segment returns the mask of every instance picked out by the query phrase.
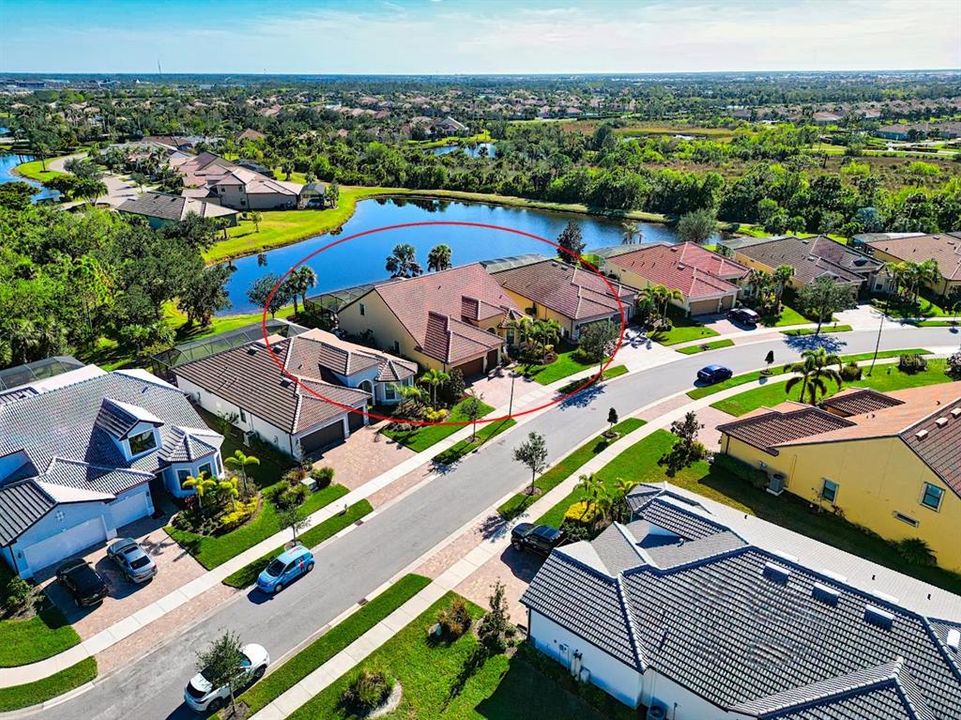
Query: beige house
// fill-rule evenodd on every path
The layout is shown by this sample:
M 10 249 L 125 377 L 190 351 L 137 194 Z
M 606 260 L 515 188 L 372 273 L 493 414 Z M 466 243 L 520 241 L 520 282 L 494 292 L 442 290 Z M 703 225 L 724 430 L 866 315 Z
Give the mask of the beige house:
M 265 210 L 296 209 L 301 203 L 303 186 L 297 183 L 280 181 L 226 160 L 212 153 L 205 152 L 198 155 L 172 160 L 171 165 L 184 177 L 184 194 L 196 198 L 198 189 L 206 196 L 223 206 L 237 210 Z
M 932 258 L 937 262 L 940 276 L 936 282 L 927 287 L 940 296 L 948 297 L 961 286 L 961 232 L 930 235 L 891 237 L 868 241 L 865 245 L 876 260 L 895 263 L 905 261 L 919 263 Z
M 339 310 L 338 317 L 340 328 L 355 337 L 369 336 L 377 346 L 393 354 L 413 360 L 423 367 L 447 370 L 458 368 L 467 377 L 484 373 L 501 363 L 508 320 L 522 316 L 520 308 L 478 262 L 469 265 L 413 278 L 388 281 L 377 285 Z

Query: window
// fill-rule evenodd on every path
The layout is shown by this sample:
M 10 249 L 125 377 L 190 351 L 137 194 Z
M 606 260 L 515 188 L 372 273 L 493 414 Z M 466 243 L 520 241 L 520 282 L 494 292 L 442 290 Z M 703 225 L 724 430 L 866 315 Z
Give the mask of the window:
M 137 456 L 156 447 L 156 440 L 152 429 L 131 437 L 128 440 L 132 456 Z
M 359 313 L 361 316 L 365 316 L 365 306 L 363 303 L 359 303 Z
M 826 479 L 824 479 L 821 491 L 821 498 L 829 502 L 834 503 L 836 500 L 839 487 L 837 483 Z
M 199 467 L 199 473 L 203 474 L 204 472 L 209 477 L 213 477 L 213 471 L 211 463 L 205 463 Z
M 924 483 L 923 493 L 920 501 L 922 505 L 934 510 L 938 510 L 942 501 L 943 493 L 943 489 L 929 483 Z
M 183 484 L 187 479 L 190 475 L 190 470 L 177 470 L 177 477 L 178 485 L 183 489 Z
M 243 408 L 239 408 L 239 417 L 241 422 L 246 422 L 247 418 L 246 419 L 246 414 Z
M 919 523 L 918 521 L 910 517 L 898 512 L 894 512 L 894 517 L 900 521 L 905 523 L 913 527 L 918 527 Z
M 384 395 L 386 400 L 392 400 L 396 399 L 396 389 L 394 383 L 388 383 L 384 385 Z

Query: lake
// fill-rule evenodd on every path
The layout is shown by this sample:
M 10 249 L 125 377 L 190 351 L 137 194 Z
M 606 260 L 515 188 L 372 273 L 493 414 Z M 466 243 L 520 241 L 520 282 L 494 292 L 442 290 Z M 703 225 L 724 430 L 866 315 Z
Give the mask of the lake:
M 56 191 L 50 190 L 45 188 L 39 183 L 35 181 L 15 175 L 11 170 L 19 164 L 35 159 L 29 155 L 20 155 L 9 153 L 0 153 L 0 183 L 4 183 L 18 181 L 27 183 L 39 189 L 33 197 L 34 202 L 44 199 L 54 199 L 59 198 L 60 194 Z
M 429 151 L 435 155 L 445 155 L 460 151 L 465 153 L 474 158 L 481 156 L 481 149 L 485 148 L 487 157 L 496 157 L 496 146 L 492 143 L 478 143 L 472 147 L 459 145 L 448 145 L 431 148 Z
M 443 242 L 451 247 L 453 265 L 530 253 L 553 254 L 552 249 L 542 242 L 512 234 L 478 228 L 461 228 L 438 226 L 398 229 L 362 237 L 322 252 L 308 263 L 317 272 L 318 284 L 309 294 L 314 294 L 386 279 L 385 260 L 395 245 L 407 242 L 416 248 L 418 261 L 425 267 L 428 250 Z M 389 198 L 358 202 L 355 214 L 345 223 L 339 235 L 345 236 L 383 226 L 424 221 L 458 221 L 484 223 L 526 231 L 554 241 L 570 219 L 580 224 L 587 250 L 621 244 L 623 229 L 619 222 L 591 216 L 555 213 L 531 209 L 428 199 Z M 221 314 L 255 311 L 257 307 L 246 298 L 246 291 L 256 279 L 269 272 L 281 275 L 305 256 L 332 241 L 333 237 L 325 234 L 267 252 L 265 265 L 260 265 L 256 255 L 234 260 L 235 270 L 228 285 L 232 307 Z M 639 223 L 643 243 L 678 242 L 673 229 L 663 225 Z

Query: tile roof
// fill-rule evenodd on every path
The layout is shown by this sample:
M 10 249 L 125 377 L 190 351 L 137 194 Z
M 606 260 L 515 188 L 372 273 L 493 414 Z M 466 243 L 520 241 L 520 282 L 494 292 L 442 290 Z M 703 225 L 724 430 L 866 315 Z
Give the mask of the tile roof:
M 888 238 L 868 241 L 865 245 L 874 250 L 880 250 L 903 261 L 921 262 L 928 259 L 936 259 L 941 276 L 949 280 L 961 280 L 961 233 L 954 232 L 934 235 L 921 235 L 909 237 Z
M 0 488 L 0 545 L 6 546 L 46 514 L 56 505 L 55 501 L 36 484 L 28 480 L 24 480 L 8 484 Z
M 179 462 L 192 462 L 197 459 L 208 456 L 220 449 L 223 439 L 221 435 L 204 428 L 173 428 L 160 449 L 160 458 L 170 463 Z
M 377 293 L 425 354 L 446 363 L 456 364 L 504 344 L 500 338 L 464 322 L 461 315 L 450 316 L 452 309 L 459 313 L 463 312 L 465 299 L 474 300 L 489 308 L 496 308 L 505 318 L 512 313 L 520 314 L 521 310 L 478 262 L 444 271 L 375 285 L 369 292 Z
M 633 272 L 652 283 L 661 285 L 681 291 L 687 300 L 711 298 L 738 292 L 737 286 L 683 260 L 684 248 L 677 245 L 653 244 L 626 253 L 614 255 L 607 258 L 608 264 L 614 267 Z M 700 255 L 692 253 L 691 257 L 697 260 Z
M 133 487 L 151 481 L 153 473 L 133 469 L 105 467 L 70 459 L 55 458 L 46 472 L 36 478 L 38 482 L 46 484 L 113 495 L 117 495 Z
M 620 301 L 615 298 L 608 284 L 594 272 L 574 267 L 566 263 L 555 260 L 545 260 L 540 262 L 507 269 L 493 273 L 493 277 L 505 288 L 574 320 L 608 317 L 620 311 L 621 307 L 633 305 L 637 291 L 614 281 L 609 281 Z
M 798 407 L 793 402 L 791 408 L 783 411 L 776 409 L 764 409 L 756 414 L 718 426 L 717 431 L 776 456 L 778 446 L 795 440 L 808 439 L 829 431 L 856 426 L 854 422 L 837 416 L 815 407 Z
M 724 280 L 735 282 L 746 277 L 751 273 L 749 268 L 721 254 L 708 250 L 701 245 L 690 242 L 685 242 L 676 245 L 679 261 Z M 606 254 L 607 258 L 628 254 L 633 252 L 630 245 L 623 245 L 610 249 Z
M 322 369 L 328 370 L 342 376 L 349 376 L 375 367 L 379 370 L 376 379 L 380 382 L 397 382 L 413 376 L 417 370 L 417 363 L 402 359 L 378 350 L 346 341 L 331 333 L 316 329 L 312 329 L 291 339 L 285 367 L 294 375 L 322 379 Z
M 869 388 L 851 388 L 840 391 L 833 396 L 822 401 L 821 406 L 828 410 L 845 417 L 867 413 L 902 404 L 903 401 Z
M 961 655 L 947 647 L 940 630 L 942 622 L 862 591 L 845 582 L 763 548 L 733 540 L 740 534 L 711 519 L 707 508 L 685 501 L 685 494 L 666 488 L 652 501 L 648 486 L 640 497 L 648 498 L 644 507 L 658 507 L 662 515 L 699 516 L 722 528 L 715 537 L 640 550 L 636 566 L 614 572 L 584 563 L 609 551 L 584 552 L 582 542 L 554 550 L 521 598 L 521 602 L 642 673 L 651 668 L 724 710 L 754 717 L 790 717 L 799 720 L 829 719 L 886 720 L 903 717 L 915 720 L 957 720 L 961 714 Z M 893 618 L 889 627 L 868 620 L 868 606 L 880 607 Z M 814 585 L 836 593 L 836 603 L 822 600 Z M 642 508 L 627 529 L 652 521 Z M 664 566 L 639 558 L 659 554 Z M 851 557 L 851 561 L 881 571 L 865 561 Z
M 192 213 L 203 218 L 212 218 L 236 215 L 237 211 L 205 200 L 189 197 L 153 192 L 148 192 L 136 198 L 128 199 L 118 206 L 119 211 L 167 220 L 180 221 L 185 219 L 188 214 Z
M 860 283 L 870 274 L 882 268 L 883 263 L 823 236 L 803 239 L 792 236 L 787 236 L 760 243 L 738 247 L 738 252 L 773 268 L 783 265 L 789 265 L 795 269 L 794 278 L 802 284 L 807 284 L 820 277 L 828 277 L 840 282 Z
M 322 400 L 304 389 L 283 374 L 261 340 L 175 367 L 176 375 L 220 397 L 288 433 L 297 433 L 337 417 L 347 411 L 333 403 L 357 408 L 365 406 L 369 394 L 363 391 L 323 382 L 314 367 L 290 367 L 287 372 L 298 378 L 316 392 L 331 401 Z M 283 339 L 273 343 L 272 347 L 280 363 L 286 366 L 291 340 Z

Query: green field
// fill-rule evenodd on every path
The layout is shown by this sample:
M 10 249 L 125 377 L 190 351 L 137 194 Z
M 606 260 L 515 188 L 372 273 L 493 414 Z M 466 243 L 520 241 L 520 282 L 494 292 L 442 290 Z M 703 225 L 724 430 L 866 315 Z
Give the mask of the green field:
M 47 169 L 43 169 L 44 162 L 40 160 L 34 160 L 17 165 L 14 169 L 14 174 L 42 183 L 65 174 L 65 173 Z M 59 158 L 48 158 L 45 162 L 48 168 L 51 161 Z

